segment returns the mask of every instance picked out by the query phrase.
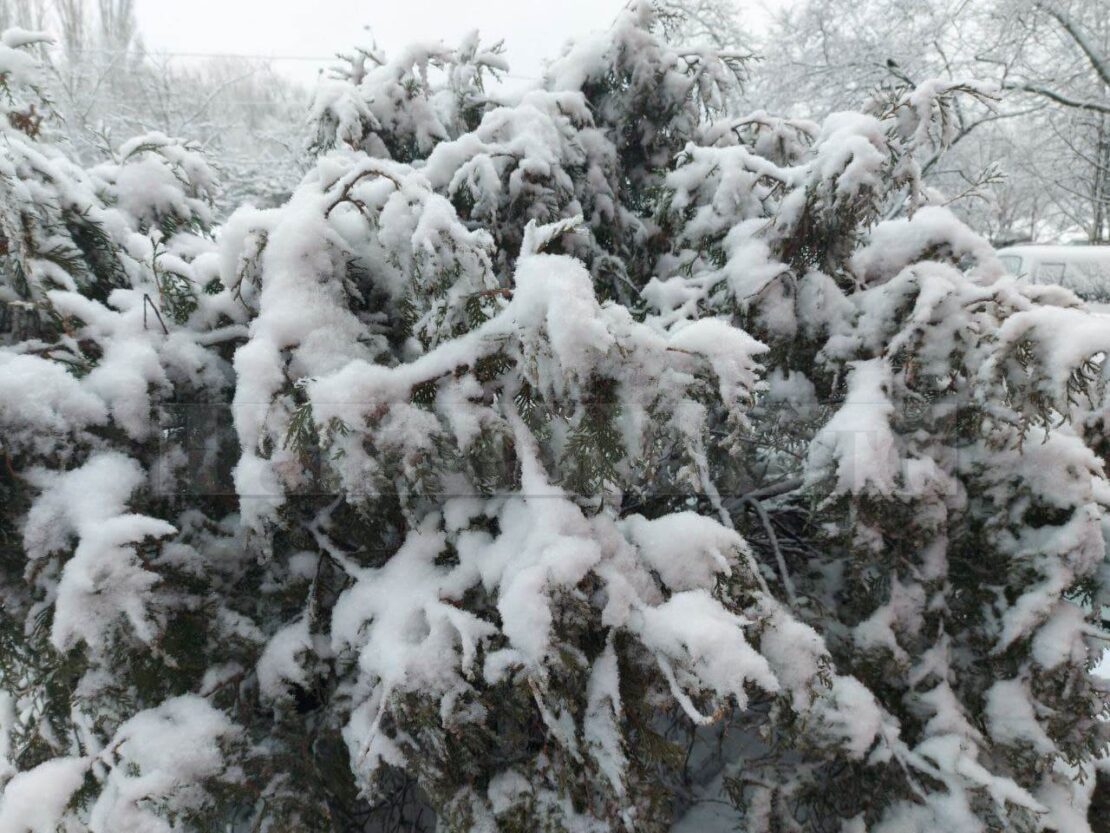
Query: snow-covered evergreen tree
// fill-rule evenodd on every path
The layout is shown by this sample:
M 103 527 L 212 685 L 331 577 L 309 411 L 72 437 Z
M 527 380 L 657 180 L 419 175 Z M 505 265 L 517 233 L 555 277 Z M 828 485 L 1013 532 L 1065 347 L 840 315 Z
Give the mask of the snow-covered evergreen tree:
M 1107 586 L 1102 414 L 1110 333 L 1066 290 L 1016 284 L 982 240 L 930 199 L 919 166 L 949 140 L 955 98 L 987 94 L 974 84 L 932 82 L 895 90 L 821 123 L 725 115 L 744 56 L 709 45 L 671 45 L 653 5 L 634 1 L 607 32 L 571 46 L 515 104 L 497 106 L 483 94 L 483 76 L 505 65 L 474 36 L 458 48 L 421 46 L 392 61 L 365 49 L 317 97 L 307 144 L 316 161 L 285 206 L 243 209 L 211 228 L 212 173 L 193 147 L 158 134 L 125 142 L 113 159 L 86 171 L 53 142 L 26 46 L 38 37 L 9 31 L 0 48 L 0 291 L 7 306 L 0 357 L 0 593 L 0 832 L 197 830 L 692 831 L 1085 831 L 1094 757 L 1106 750 L 1107 691 L 1088 672 Z M 892 204 L 906 205 L 908 218 L 881 222 Z
M 210 543 L 191 549 L 228 511 L 206 517 L 204 504 L 188 506 L 174 495 L 173 474 L 183 463 L 175 416 L 181 404 L 226 399 L 234 376 L 221 350 L 247 317 L 218 280 L 218 257 L 205 233 L 210 176 L 205 162 L 190 149 L 163 136 L 141 137 L 121 148 L 117 161 L 87 172 L 68 159 L 64 148 L 52 142 L 48 103 L 39 97 L 38 68 L 25 49 L 43 37 L 9 29 L 0 48 L 0 291 L 5 307 L 0 367 L 0 429 L 2 433 L 3 609 L 0 620 L 2 830 L 160 830 L 175 820 L 199 818 L 210 806 L 239 730 L 216 705 L 196 693 L 211 660 L 203 641 L 215 580 L 236 562 L 218 558 Z

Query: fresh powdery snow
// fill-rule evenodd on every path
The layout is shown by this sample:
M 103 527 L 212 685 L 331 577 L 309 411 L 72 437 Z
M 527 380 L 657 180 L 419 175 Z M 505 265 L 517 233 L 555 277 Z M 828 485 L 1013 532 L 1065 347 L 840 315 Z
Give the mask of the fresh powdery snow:
M 303 176 L 285 197 L 217 213 L 223 159 L 159 131 L 111 144 L 93 164 L 82 164 L 51 116 L 44 36 L 13 28 L 0 44 L 0 833 L 428 832 L 673 833 L 1088 833 L 1110 739 L 1106 648 L 1110 327 L 1070 291 L 1017 280 L 927 177 L 971 109 L 993 106 L 983 84 L 909 77 L 896 65 L 866 101 L 818 121 L 739 111 L 747 51 L 696 37 L 719 4 L 630 1 L 607 30 L 569 44 L 530 88 L 509 95 L 491 83 L 508 69 L 501 45 L 470 34 L 457 45 L 429 41 L 389 55 L 373 45 L 351 51 L 315 90 L 303 147 Z

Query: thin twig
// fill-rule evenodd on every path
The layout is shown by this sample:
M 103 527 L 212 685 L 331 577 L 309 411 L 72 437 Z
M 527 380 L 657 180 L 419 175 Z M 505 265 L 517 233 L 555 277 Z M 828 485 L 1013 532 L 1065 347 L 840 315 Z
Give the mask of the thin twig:
M 148 322 L 147 315 L 147 305 L 153 310 L 165 334 L 169 336 L 169 331 L 163 319 L 159 310 L 148 293 L 144 293 L 144 299 L 143 318 L 144 330 L 147 329 Z
M 791 578 L 775 532 L 769 516 L 759 499 L 748 494 L 741 501 L 748 504 L 755 509 L 764 527 L 777 562 L 783 585 L 789 604 L 793 608 L 797 608 L 797 598 L 794 586 Z

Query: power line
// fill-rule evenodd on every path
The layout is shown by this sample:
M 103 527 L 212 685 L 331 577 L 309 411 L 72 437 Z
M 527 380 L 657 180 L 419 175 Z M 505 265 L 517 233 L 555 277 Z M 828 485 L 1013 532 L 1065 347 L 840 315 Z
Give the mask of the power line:
M 297 61 L 323 63 L 340 60 L 340 55 L 321 56 L 226 52 L 201 52 L 154 50 L 138 52 L 131 50 L 108 49 L 89 47 L 77 47 L 66 51 L 77 54 L 97 54 L 123 56 L 132 55 L 140 55 L 152 57 L 173 57 L 203 59 L 237 59 L 267 61 Z M 500 72 L 502 77 L 525 81 L 540 81 L 537 77 Z
M 285 55 L 273 54 L 251 53 L 211 52 L 187 52 L 160 50 L 117 50 L 97 48 L 79 47 L 67 51 L 75 53 L 119 55 L 138 55 L 216 59 L 220 58 L 262 60 L 272 61 L 279 60 L 311 61 L 316 62 L 336 60 L 338 56 Z

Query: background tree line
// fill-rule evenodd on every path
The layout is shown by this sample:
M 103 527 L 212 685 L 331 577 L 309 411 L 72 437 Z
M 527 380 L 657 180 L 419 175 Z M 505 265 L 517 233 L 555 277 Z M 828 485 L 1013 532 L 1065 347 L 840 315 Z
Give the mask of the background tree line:
M 731 103 L 738 114 L 758 108 L 814 120 L 850 107 L 888 87 L 929 78 L 988 81 L 998 86 L 998 99 L 963 104 L 956 110 L 952 151 L 926 164 L 926 180 L 938 190 L 935 197 L 995 242 L 1074 240 L 1110 243 L 1110 22 L 1100 0 L 948 0 L 909 4 L 894 0 L 798 0 L 784 4 L 767 27 L 750 26 L 750 10 L 734 0 L 690 0 L 672 20 L 672 39 L 740 49 L 752 55 L 744 94 Z M 218 203 L 225 210 L 250 199 L 273 205 L 292 190 L 306 166 L 300 137 L 312 92 L 259 59 L 219 57 L 184 65 L 145 49 L 133 0 L 0 0 L 0 29 L 15 25 L 51 31 L 59 43 L 46 51 L 51 70 L 52 98 L 76 152 L 85 163 L 101 160 L 122 137 L 153 131 L 190 139 L 219 161 L 224 187 Z

